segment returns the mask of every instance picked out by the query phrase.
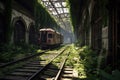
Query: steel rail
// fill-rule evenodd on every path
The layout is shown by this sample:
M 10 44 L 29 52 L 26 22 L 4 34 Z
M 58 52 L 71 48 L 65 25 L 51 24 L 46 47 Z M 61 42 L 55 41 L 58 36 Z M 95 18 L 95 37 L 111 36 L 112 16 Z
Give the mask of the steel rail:
M 53 79 L 55 80 L 59 80 L 60 78 L 60 76 L 62 72 L 65 65 L 65 63 L 70 53 L 69 51 L 67 55 L 66 56 L 66 57 L 63 62 L 55 78 Z
M 47 52 L 47 50 L 42 52 L 41 52 L 37 54 L 31 55 L 27 57 L 23 58 L 13 61 L 0 65 L 0 68 L 5 68 L 5 67 L 13 65 L 22 61 L 28 60 L 29 59 L 33 57 L 35 57 L 39 55 L 41 55 L 46 52 Z
M 50 65 L 51 62 L 61 54 L 66 50 L 66 48 L 62 51 L 52 59 L 49 61 L 49 63 L 44 66 L 44 67 L 40 69 L 27 80 L 38 80 L 39 78 L 39 74 Z
M 59 17 L 62 21 L 62 22 L 64 25 L 66 29 L 67 27 L 65 23 L 59 13 L 55 6 L 51 0 L 49 0 L 49 1 L 55 10 Z

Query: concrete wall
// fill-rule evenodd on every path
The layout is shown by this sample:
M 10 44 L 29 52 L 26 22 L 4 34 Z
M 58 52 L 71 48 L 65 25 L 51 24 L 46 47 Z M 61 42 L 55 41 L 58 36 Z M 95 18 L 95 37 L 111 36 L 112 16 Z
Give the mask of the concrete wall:
M 13 19 L 17 17 L 21 17 L 25 20 L 27 28 L 28 28 L 29 24 L 31 23 L 35 23 L 34 20 L 21 13 L 14 9 L 12 9 L 12 20 L 11 21 L 13 21 Z
M 28 40 L 29 36 L 28 38 L 29 34 L 28 31 L 29 33 L 29 29 L 31 22 L 34 26 L 35 22 L 35 21 L 27 16 L 18 11 L 14 9 L 12 9 L 12 14 L 11 23 L 12 27 L 14 27 L 15 22 L 20 19 L 21 20 L 23 21 L 25 26 L 26 32 L 25 33 L 26 39 L 26 43 L 28 43 L 29 39 Z M 14 36 L 14 32 L 12 32 L 11 43 L 15 42 L 14 41 L 14 39 L 12 38 L 14 38 L 13 34 Z M 13 29 L 14 29 L 15 28 L 13 28 Z
M 102 48 L 106 49 L 107 51 L 108 49 L 108 27 L 104 27 L 103 29 L 102 27 Z

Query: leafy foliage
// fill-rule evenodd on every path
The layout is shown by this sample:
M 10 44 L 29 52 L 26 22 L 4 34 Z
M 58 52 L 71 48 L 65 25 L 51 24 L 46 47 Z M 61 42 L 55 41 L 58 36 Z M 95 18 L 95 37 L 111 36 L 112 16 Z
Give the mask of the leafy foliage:
M 112 74 L 110 74 L 104 71 L 105 70 L 100 70 L 100 73 L 101 79 L 110 80 L 119 80 L 120 78 L 120 71 L 118 70 L 114 70 Z
M 87 77 L 87 80 L 93 80 L 97 79 L 97 66 L 98 62 L 97 64 L 98 57 L 96 53 L 92 51 L 89 47 L 85 46 L 80 49 L 79 50 L 80 60 L 81 62 L 79 63 L 83 64 L 85 69 L 84 69 L 86 73 Z
M 28 55 L 31 55 L 32 52 L 32 54 L 36 53 L 36 51 L 37 47 L 33 45 L 29 45 L 25 44 L 20 46 L 10 45 L 0 45 L 3 47 L 0 47 L 0 52 L 1 50 L 0 57 L 0 62 L 3 62 L 1 63 L 11 61 L 13 60 L 17 60 L 16 59 L 24 57 Z
M 69 8 L 70 16 L 71 22 L 74 28 L 73 27 L 74 31 L 73 29 L 74 32 L 76 28 L 77 30 L 80 23 L 81 15 L 81 13 L 80 13 L 82 9 L 81 8 L 82 4 L 83 5 L 84 0 L 65 0 L 67 1 L 67 5 Z
M 38 28 L 49 27 L 54 28 L 58 28 L 59 26 L 56 21 L 49 13 L 43 5 L 39 3 L 37 3 L 36 6 L 36 12 L 35 16 L 36 20 L 36 25 Z
M 113 70 L 111 75 L 111 73 L 107 73 L 111 71 L 112 67 L 110 65 L 104 66 L 105 64 L 105 56 L 104 51 L 100 54 L 99 55 L 88 47 L 89 46 L 77 47 L 74 45 L 73 44 L 70 48 L 71 51 L 70 52 L 69 58 L 66 64 L 66 65 L 74 67 L 78 72 L 78 76 L 80 79 L 81 80 L 119 80 L 120 71 L 118 70 Z
M 66 65 L 74 67 L 78 72 L 78 77 L 82 80 L 95 80 L 99 79 L 97 72 L 98 74 L 97 70 L 98 71 L 97 67 L 98 63 L 98 55 L 87 46 L 81 47 L 82 48 L 78 47 L 74 46 L 76 45 L 72 45 L 70 51 L 71 49 L 70 53 L 71 52 L 69 56 L 69 58 L 66 64 Z
M 11 31 L 12 31 L 10 23 L 11 23 L 11 17 L 12 13 L 11 15 L 12 9 L 12 4 L 11 6 L 12 0 L 5 0 L 5 6 L 6 8 L 4 13 L 5 15 L 5 24 L 6 28 L 5 35 L 5 42 L 9 43 L 9 41 L 11 38 Z

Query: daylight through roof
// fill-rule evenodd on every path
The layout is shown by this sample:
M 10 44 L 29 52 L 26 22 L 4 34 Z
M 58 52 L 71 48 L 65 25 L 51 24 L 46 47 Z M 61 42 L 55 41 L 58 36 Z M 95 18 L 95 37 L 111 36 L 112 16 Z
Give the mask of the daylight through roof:
M 64 25 L 66 28 L 66 25 L 64 21 L 64 20 L 68 20 L 69 18 L 69 11 L 67 7 L 66 6 L 66 1 L 64 0 L 41 0 L 41 4 L 43 4 L 50 13 L 52 16 L 53 14 L 53 16 L 57 21 L 58 23 Z

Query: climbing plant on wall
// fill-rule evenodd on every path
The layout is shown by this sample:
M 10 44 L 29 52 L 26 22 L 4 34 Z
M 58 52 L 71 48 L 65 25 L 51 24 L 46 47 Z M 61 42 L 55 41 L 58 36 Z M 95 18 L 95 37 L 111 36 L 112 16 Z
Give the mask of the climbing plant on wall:
M 55 28 L 59 28 L 59 26 L 56 21 L 49 13 L 43 5 L 38 2 L 36 5 L 36 12 L 35 16 L 36 20 L 36 26 L 39 28 L 48 27 Z
M 5 38 L 6 36 L 5 42 L 9 43 L 11 35 L 11 30 L 12 32 L 10 25 L 11 21 L 11 17 L 12 5 L 11 6 L 12 0 L 6 0 L 5 3 L 5 21 L 6 19 L 5 23 L 6 27 L 5 35 L 6 33 Z
M 100 6 L 100 10 L 99 14 L 104 16 L 101 18 L 103 19 L 102 24 L 105 26 L 109 25 L 108 24 L 108 11 L 106 5 L 107 7 L 108 1 L 109 0 L 98 0 L 99 6 Z
M 66 0 L 67 4 L 67 5 L 69 8 L 70 16 L 71 22 L 73 26 L 73 29 L 78 28 L 76 27 L 79 26 L 80 17 L 80 13 L 81 7 L 80 7 L 82 4 L 82 0 Z M 74 31 L 75 30 L 73 30 L 73 31 Z

